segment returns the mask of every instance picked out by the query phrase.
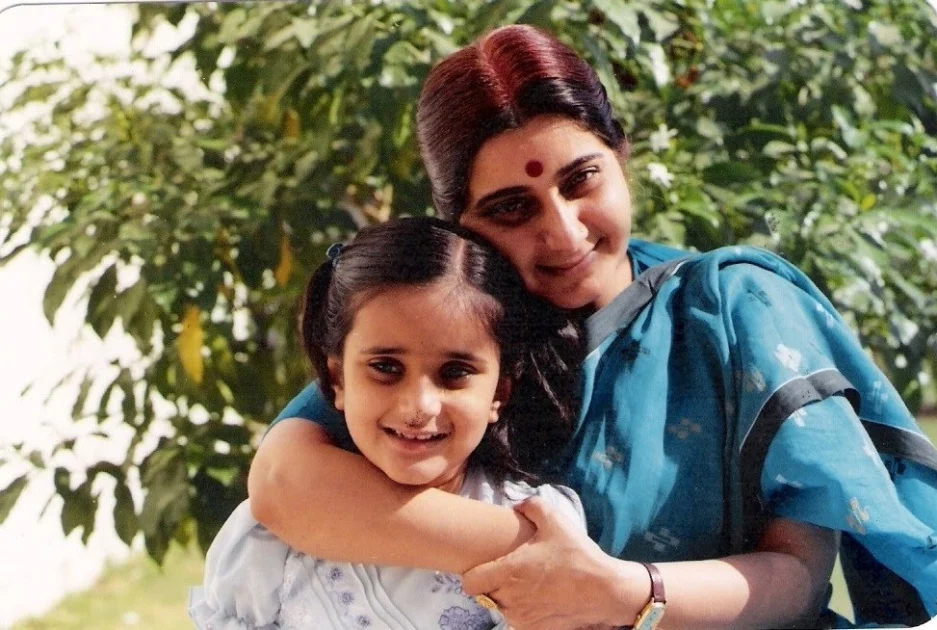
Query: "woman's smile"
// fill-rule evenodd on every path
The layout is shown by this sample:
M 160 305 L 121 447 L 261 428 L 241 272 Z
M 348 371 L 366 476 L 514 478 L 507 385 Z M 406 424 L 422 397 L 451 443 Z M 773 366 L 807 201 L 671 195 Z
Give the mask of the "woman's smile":
M 528 290 L 563 308 L 601 307 L 608 303 L 631 282 L 630 263 L 626 254 L 631 225 L 630 192 L 617 154 L 593 134 L 581 128 L 576 122 L 558 116 L 540 116 L 517 129 L 504 132 L 488 140 L 478 152 L 471 171 L 467 208 L 460 220 L 462 224 L 494 244 L 514 265 L 521 275 Z M 544 173 L 534 178 L 524 171 L 523 165 L 535 160 L 544 165 Z
M 570 279 L 574 276 L 588 274 L 591 266 L 597 258 L 597 249 L 604 239 L 600 239 L 595 245 L 583 252 L 567 259 L 556 262 L 552 261 L 547 263 L 539 264 L 536 266 L 539 271 L 558 278 L 563 277 Z

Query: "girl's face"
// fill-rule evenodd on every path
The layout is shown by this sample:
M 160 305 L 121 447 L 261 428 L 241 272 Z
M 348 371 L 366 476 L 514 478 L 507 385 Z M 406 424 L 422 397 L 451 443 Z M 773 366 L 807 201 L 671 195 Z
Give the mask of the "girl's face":
M 343 411 L 350 435 L 362 454 L 394 481 L 408 485 L 437 487 L 455 493 L 460 489 L 468 457 L 479 444 L 489 423 L 497 422 L 500 403 L 507 394 L 506 382 L 500 378 L 499 347 L 470 307 L 466 307 L 459 298 L 465 289 L 455 284 L 439 283 L 424 288 L 406 287 L 388 289 L 367 300 L 357 311 L 340 360 L 328 359 L 334 387 L 336 408 Z
M 604 307 L 631 282 L 631 271 L 626 252 L 631 225 L 630 192 L 617 155 L 594 134 L 581 128 L 575 121 L 561 116 L 540 116 L 518 129 L 505 132 L 485 142 L 475 157 L 469 181 L 467 207 L 460 220 L 461 224 L 487 239 L 514 264 L 530 291 L 563 308 Z

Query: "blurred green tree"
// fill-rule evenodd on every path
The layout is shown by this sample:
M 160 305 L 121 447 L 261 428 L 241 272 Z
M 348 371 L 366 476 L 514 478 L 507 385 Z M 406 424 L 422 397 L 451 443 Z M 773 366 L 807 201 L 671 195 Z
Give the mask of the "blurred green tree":
M 119 399 L 121 421 L 135 433 L 124 462 L 97 462 L 75 481 L 64 468 L 54 471 L 64 532 L 83 526 L 86 539 L 95 524 L 94 478 L 101 473 L 115 478 L 115 524 L 125 542 L 142 530 L 150 554 L 160 561 L 170 540 L 195 536 L 204 548 L 245 491 L 246 470 L 263 428 L 309 378 L 295 330 L 296 304 L 308 273 L 320 262 L 328 245 L 366 224 L 432 210 L 414 135 L 414 111 L 422 80 L 434 62 L 491 27 L 514 22 L 532 23 L 557 34 L 593 61 L 634 144 L 628 168 L 636 193 L 636 235 L 700 250 L 741 242 L 772 248 L 805 270 L 844 312 L 913 408 L 919 404 L 927 373 L 935 374 L 937 339 L 937 20 L 925 0 L 643 0 L 340 1 L 323 0 L 314 3 L 140 4 L 133 26 L 133 63 L 99 59 L 100 80 L 88 81 L 61 60 L 40 60 L 25 52 L 14 57 L 6 89 L 19 90 L 9 115 L 29 122 L 0 143 L 0 263 L 28 248 L 45 253 L 58 263 L 43 302 L 50 322 L 71 290 L 87 290 L 87 323 L 102 337 L 117 323 L 135 340 L 143 358 L 142 380 L 122 366 L 100 400 L 88 400 L 94 375 L 83 374 L 74 419 L 107 419 Z M 161 23 L 195 22 L 194 34 L 165 54 L 147 55 L 145 44 Z M 30 476 L 48 463 L 15 447 L 7 456 L 23 457 L 32 471 L 0 492 L 0 523 L 7 516 Z M 207 96 L 159 83 L 168 66 L 194 66 Z M 157 402 L 166 408 L 172 435 L 148 445 Z M 136 506 L 127 482 L 138 475 L 146 494 Z

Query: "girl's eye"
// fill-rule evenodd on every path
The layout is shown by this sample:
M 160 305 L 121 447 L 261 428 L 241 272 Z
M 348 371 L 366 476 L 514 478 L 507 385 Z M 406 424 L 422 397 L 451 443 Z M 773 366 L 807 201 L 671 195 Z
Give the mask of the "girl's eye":
M 561 193 L 567 197 L 574 194 L 588 181 L 592 179 L 598 174 L 599 170 L 597 166 L 591 166 L 575 172 L 562 184 Z
M 470 366 L 460 363 L 450 363 L 445 365 L 444 365 L 440 371 L 440 375 L 443 381 L 447 382 L 460 381 L 475 373 L 475 370 Z
M 403 370 L 402 365 L 397 361 L 386 359 L 380 359 L 369 362 L 368 367 L 383 376 L 396 376 L 402 374 Z

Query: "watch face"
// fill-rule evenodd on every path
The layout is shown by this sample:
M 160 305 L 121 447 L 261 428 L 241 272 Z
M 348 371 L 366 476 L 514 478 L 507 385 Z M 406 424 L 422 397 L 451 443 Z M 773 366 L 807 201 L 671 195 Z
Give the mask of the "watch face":
M 658 602 L 652 602 L 636 622 L 633 630 L 652 630 L 658 626 L 664 615 L 665 609 L 665 604 Z

